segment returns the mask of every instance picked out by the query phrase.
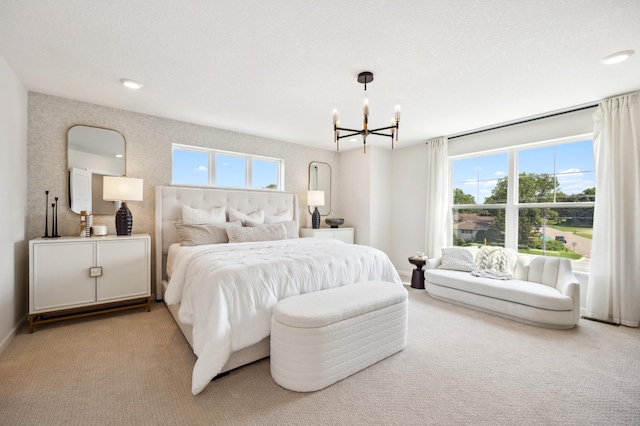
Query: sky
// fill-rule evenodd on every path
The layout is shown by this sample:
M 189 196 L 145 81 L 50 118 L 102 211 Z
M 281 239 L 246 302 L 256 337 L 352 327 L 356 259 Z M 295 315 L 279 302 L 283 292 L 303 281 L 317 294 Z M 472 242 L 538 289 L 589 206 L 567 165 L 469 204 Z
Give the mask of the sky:
M 572 143 L 518 151 L 518 173 L 544 173 L 555 174 L 560 184 L 559 190 L 568 195 L 580 193 L 585 189 L 595 187 L 595 179 L 592 140 L 586 140 Z M 499 179 L 506 176 L 508 172 L 508 153 L 500 153 L 484 156 L 453 161 L 453 186 L 460 189 L 467 194 L 473 195 L 478 204 L 484 203 L 485 198 L 491 195 L 492 190 Z

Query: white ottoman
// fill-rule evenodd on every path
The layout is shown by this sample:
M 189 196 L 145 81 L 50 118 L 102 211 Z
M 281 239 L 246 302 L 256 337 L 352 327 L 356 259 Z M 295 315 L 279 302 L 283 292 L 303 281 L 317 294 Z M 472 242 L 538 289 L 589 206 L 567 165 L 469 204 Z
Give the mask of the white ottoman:
M 386 282 L 362 282 L 337 288 L 296 296 L 281 300 L 274 309 L 271 328 L 271 350 L 270 361 L 272 378 L 281 386 L 294 391 L 304 392 L 320 390 L 404 349 L 407 339 L 408 303 L 406 290 L 402 285 Z

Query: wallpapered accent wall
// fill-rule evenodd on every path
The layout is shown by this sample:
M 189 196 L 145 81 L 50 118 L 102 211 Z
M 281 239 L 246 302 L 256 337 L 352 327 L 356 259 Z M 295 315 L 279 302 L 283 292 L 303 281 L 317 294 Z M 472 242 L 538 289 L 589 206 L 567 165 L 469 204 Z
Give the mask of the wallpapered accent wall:
M 338 153 L 275 140 L 106 107 L 33 92 L 28 93 L 28 161 L 27 238 L 32 239 L 44 235 L 45 209 L 45 190 L 50 190 L 50 200 L 58 195 L 58 233 L 63 236 L 79 234 L 80 216 L 70 211 L 68 200 L 67 153 L 67 132 L 70 127 L 78 124 L 115 129 L 124 135 L 126 142 L 126 176 L 144 179 L 144 201 L 127 203 L 134 217 L 133 232 L 154 235 L 155 185 L 171 185 L 171 143 L 177 143 L 285 159 L 285 191 L 299 194 L 300 227 L 311 227 L 310 218 L 306 206 L 306 193 L 308 186 L 308 164 L 313 161 L 327 162 L 332 167 L 332 216 L 341 216 L 339 188 L 339 157 Z M 114 216 L 99 215 L 94 217 L 94 224 L 107 225 L 109 234 L 115 234 Z

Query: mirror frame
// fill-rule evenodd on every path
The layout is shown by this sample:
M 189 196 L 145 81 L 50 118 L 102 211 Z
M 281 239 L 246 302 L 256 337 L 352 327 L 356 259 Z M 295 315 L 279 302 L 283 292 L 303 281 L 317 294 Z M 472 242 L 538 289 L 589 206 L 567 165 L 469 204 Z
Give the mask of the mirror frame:
M 331 206 L 332 184 L 331 182 L 332 178 L 332 170 L 330 164 L 323 162 L 313 161 L 309 164 L 308 171 L 308 190 L 321 190 L 325 191 L 325 206 L 317 206 L 321 216 L 328 216 L 331 211 Z M 318 188 L 316 182 L 316 188 L 312 188 L 312 176 L 314 164 L 316 167 L 321 165 L 328 167 L 328 190 L 324 187 Z M 314 214 L 310 205 L 308 208 L 310 214 Z M 317 182 L 317 175 L 316 180 Z M 317 168 L 316 171 L 317 174 Z
M 71 169 L 73 168 L 91 171 L 91 167 L 78 167 L 78 164 L 70 164 L 70 135 L 73 129 L 78 127 L 102 130 L 116 133 L 121 139 L 123 156 L 121 166 L 117 166 L 118 170 L 112 172 L 109 170 L 100 170 L 94 174 L 92 171 L 92 176 L 126 176 L 126 139 L 120 131 L 114 129 L 97 126 L 82 124 L 74 124 L 68 128 L 67 133 L 67 152 L 66 150 L 67 183 L 69 206 L 71 210 L 72 202 Z M 92 179 L 91 185 L 92 187 L 92 214 L 116 214 L 118 203 L 102 201 L 102 179 Z M 77 214 L 81 213 L 73 210 L 70 211 Z M 118 174 L 121 170 L 122 174 Z M 118 139 L 118 144 L 121 142 Z

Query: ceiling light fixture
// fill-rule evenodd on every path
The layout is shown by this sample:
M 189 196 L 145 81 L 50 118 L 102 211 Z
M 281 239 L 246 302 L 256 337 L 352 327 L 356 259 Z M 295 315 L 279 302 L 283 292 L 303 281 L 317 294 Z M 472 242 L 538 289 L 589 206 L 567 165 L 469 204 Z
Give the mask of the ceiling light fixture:
M 635 53 L 633 50 L 624 50 L 626 51 L 617 52 L 607 56 L 602 59 L 601 58 L 601 63 L 608 65 L 619 63 L 627 59 Z
M 391 121 L 391 125 L 386 127 L 371 129 L 368 128 L 369 107 L 368 100 L 365 96 L 363 111 L 363 121 L 362 130 L 358 130 L 339 127 L 338 113 L 336 108 L 333 111 L 334 137 L 334 142 L 339 152 L 339 140 L 343 138 L 350 137 L 356 135 L 362 135 L 364 151 L 366 155 L 366 138 L 370 135 L 376 135 L 390 137 L 392 143 L 391 148 L 394 149 L 394 136 L 396 142 L 398 139 L 398 133 L 400 118 L 400 106 L 396 105 L 395 110 L 395 114 Z M 357 78 L 358 83 L 364 84 L 364 89 L 366 93 L 367 84 L 373 81 L 373 73 L 366 71 L 360 73 Z M 340 136 L 340 131 L 352 132 L 345 135 Z M 385 130 L 390 130 L 390 134 L 380 132 Z
M 139 89 L 143 87 L 143 85 L 135 80 L 123 78 L 123 79 L 120 80 L 121 83 L 128 88 L 133 89 Z

